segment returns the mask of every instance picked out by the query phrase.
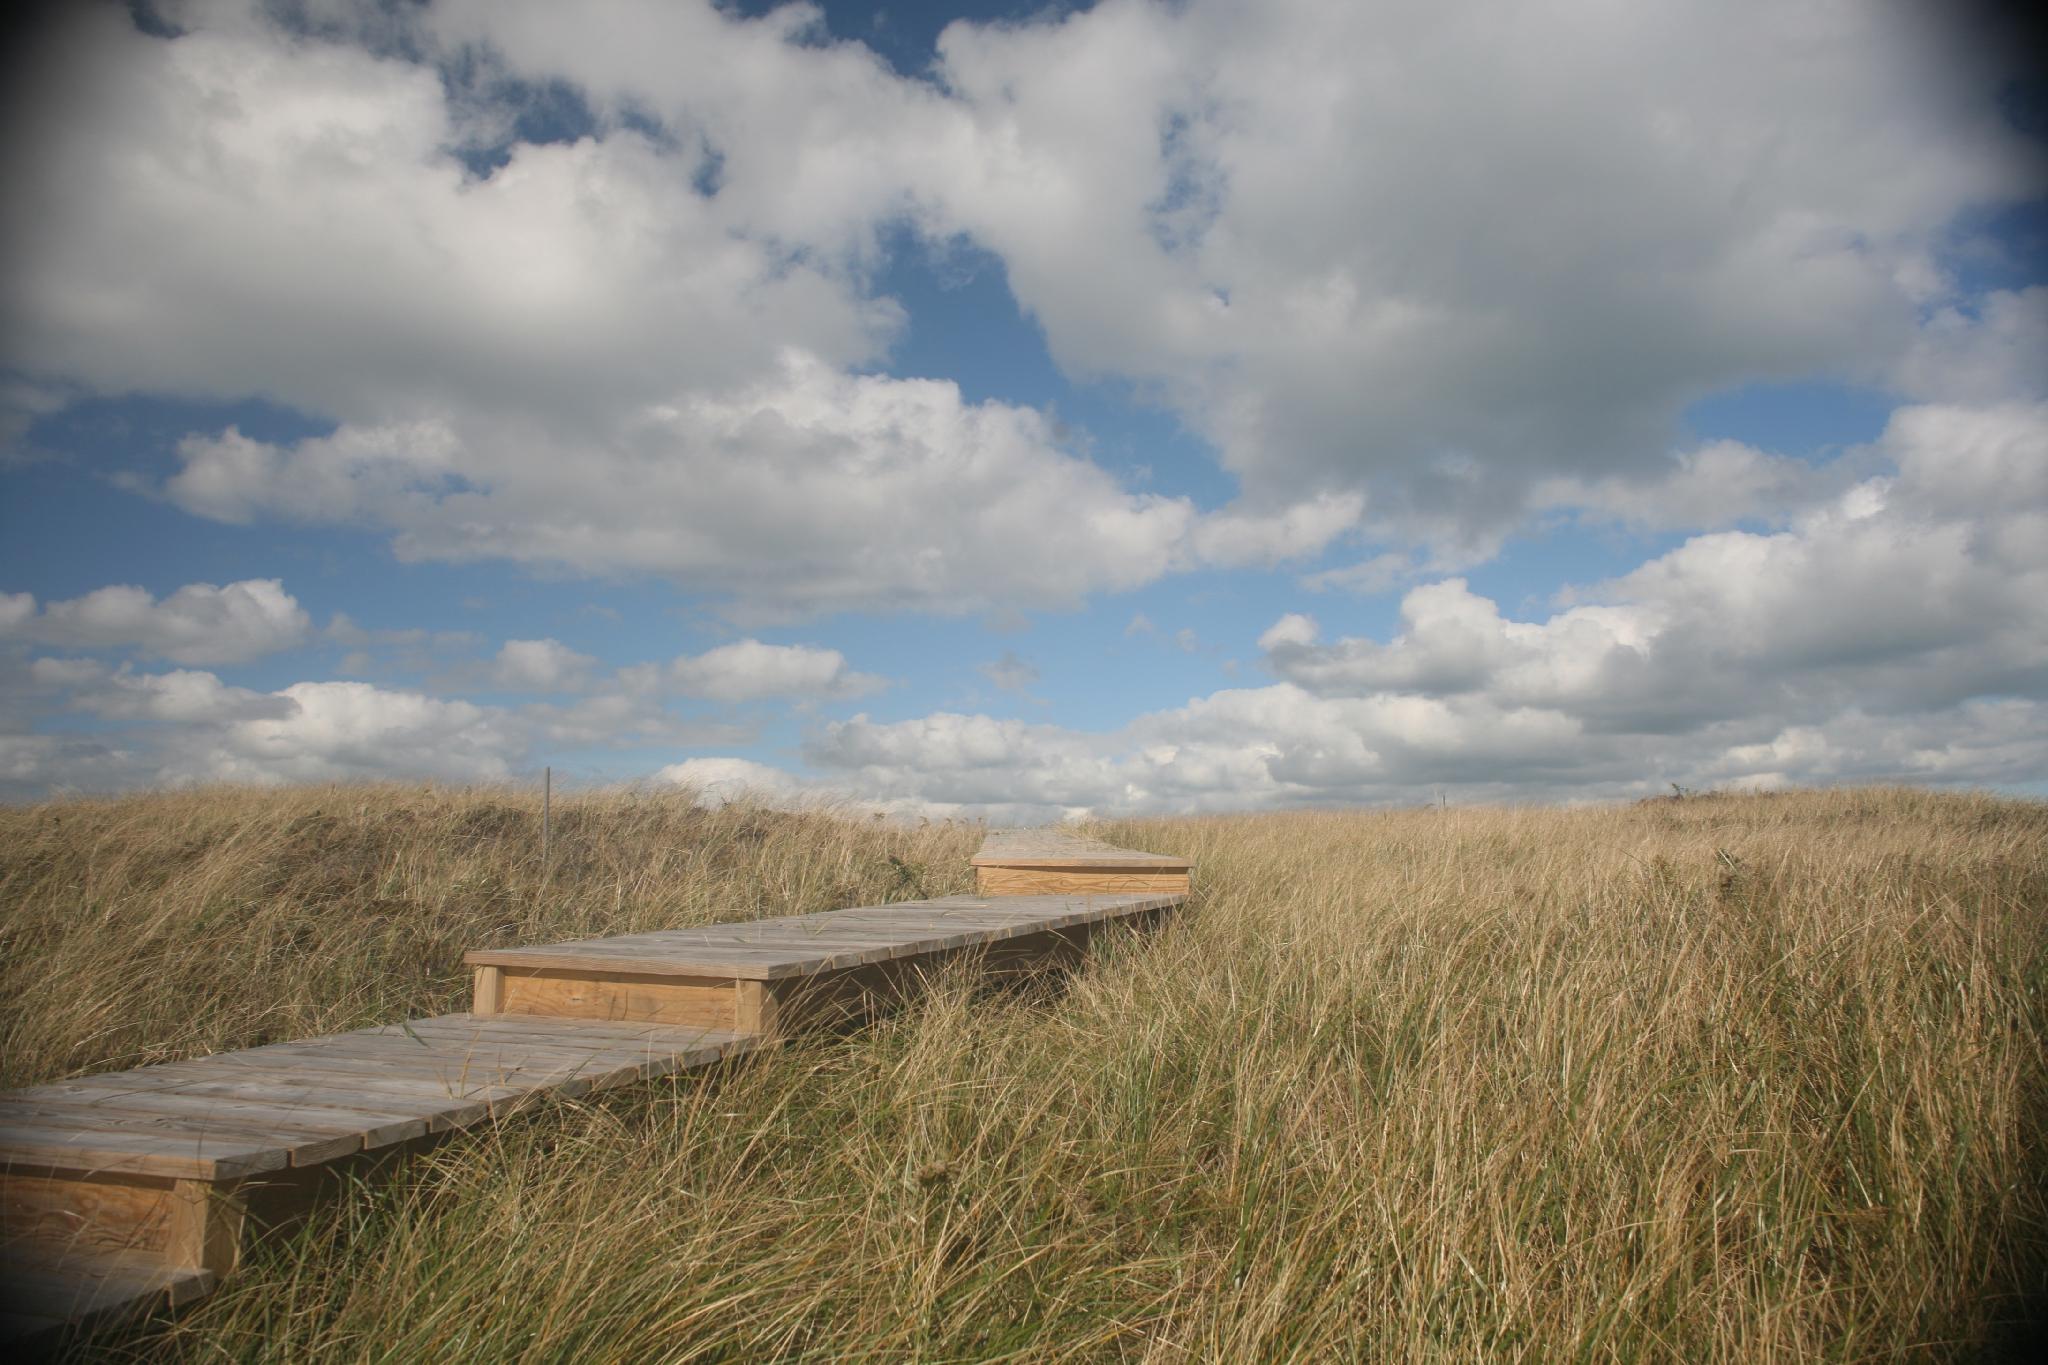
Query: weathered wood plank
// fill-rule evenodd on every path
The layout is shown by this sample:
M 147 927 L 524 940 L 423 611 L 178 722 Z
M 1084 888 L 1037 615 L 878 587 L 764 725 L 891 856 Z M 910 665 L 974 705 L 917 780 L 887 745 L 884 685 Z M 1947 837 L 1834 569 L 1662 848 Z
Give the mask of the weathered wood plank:
M 513 1039 L 427 1039 L 425 1043 L 404 1039 L 416 1052 L 394 1054 L 409 1066 L 436 1075 L 476 1078 L 501 1078 L 553 1083 L 572 1078 L 599 1079 L 617 1071 L 674 1065 L 674 1054 L 669 1050 L 618 1044 L 614 1041 L 567 1038 L 555 1043 Z M 382 1064 L 395 1053 L 388 1051 L 391 1039 L 348 1039 L 321 1047 L 321 1055 Z
M 977 888 L 988 895 L 1029 895 L 1053 893 L 1113 892 L 1148 892 L 1162 894 L 1186 894 L 1190 888 L 1189 875 L 1183 871 L 1135 871 L 1084 866 L 1004 865 L 985 865 L 977 869 Z
M 9 1172 L 0 1177 L 0 1237 L 10 1248 L 29 1243 L 61 1251 L 75 1248 L 95 1252 L 135 1250 L 161 1255 L 170 1241 L 176 1214 L 173 1180 L 118 1173 L 105 1173 L 88 1180 L 76 1175 Z
M 428 1047 L 407 1038 L 415 1052 L 389 1052 L 386 1040 L 343 1040 L 318 1049 L 308 1060 L 398 1066 L 417 1077 L 440 1078 L 450 1085 L 506 1085 L 534 1091 L 554 1091 L 568 1097 L 679 1068 L 691 1057 L 644 1046 L 616 1046 L 616 1040 L 562 1040 L 558 1043 L 529 1040 L 426 1040 Z M 713 1052 L 698 1052 L 696 1064 L 706 1064 L 718 1056 Z
M 285 1156 L 288 1165 L 320 1164 L 363 1149 L 359 1132 L 251 1122 L 187 1111 L 172 1113 L 53 1104 L 25 1104 L 0 1100 L 0 1131 L 76 1132 L 88 1140 L 118 1134 L 162 1139 L 168 1151 L 176 1152 L 215 1142 L 241 1142 L 255 1149 L 273 1148 Z
M 502 968 L 491 966 L 480 966 L 474 972 L 472 1014 L 486 1016 L 498 1013 L 502 1006 Z
M 277 1143 L 222 1136 L 144 1134 L 127 1131 L 82 1131 L 40 1123 L 0 1121 L 0 1169 L 17 1166 L 135 1173 L 218 1181 L 285 1168 L 290 1154 Z
M 472 965 L 595 973 L 603 972 L 767 980 L 837 971 L 922 953 L 945 952 L 1018 933 L 1035 932 L 1143 912 L 1177 903 L 1178 895 L 1131 893 L 1114 895 L 1018 897 L 1014 906 L 993 905 L 983 898 L 948 898 L 893 907 L 863 907 L 804 918 L 805 925 L 819 928 L 815 937 L 793 932 L 786 946 L 773 940 L 777 930 L 698 928 L 635 936 L 630 940 L 591 940 L 521 948 L 472 951 L 465 959 Z M 834 922 L 858 931 L 844 946 L 828 937 Z M 509 976 L 503 987 L 508 1001 L 515 988 Z
M 281 1054 L 333 1060 L 352 1059 L 361 1062 L 417 1070 L 430 1075 L 445 1075 L 488 1058 L 493 1064 L 530 1062 L 535 1064 L 564 1059 L 586 1059 L 603 1050 L 607 1041 L 566 1037 L 557 1042 L 521 1044 L 479 1036 L 432 1035 L 401 1031 L 396 1033 L 343 1035 L 307 1044 L 305 1052 Z
M 772 950 L 687 938 L 671 944 L 614 946 L 605 940 L 517 949 L 489 950 L 490 966 L 660 974 L 731 979 L 763 979 L 798 973 L 807 965 L 831 954 L 807 954 L 794 950 Z
M 40 1090 L 33 1093 L 37 1103 L 71 1107 L 84 1114 L 131 1113 L 190 1118 L 200 1125 L 224 1123 L 313 1136 L 350 1134 L 364 1150 L 425 1135 L 428 1121 L 418 1115 L 333 1107 L 312 1103 L 290 1093 L 258 1092 L 234 1096 L 198 1093 L 188 1090 L 116 1093 L 71 1092 L 55 1094 Z
M 560 1018 L 642 1022 L 726 1029 L 738 1028 L 737 1000 L 732 980 L 584 969 L 505 967 L 498 1017 Z
M 325 1058 L 312 1056 L 272 1059 L 260 1064 L 224 1064 L 212 1081 L 187 1082 L 195 1086 L 239 1081 L 280 1087 L 297 1086 L 309 1089 L 331 1087 L 334 1094 L 356 1093 L 418 1097 L 422 1103 L 448 1108 L 476 1107 L 477 1119 L 505 1104 L 515 1104 L 526 1096 L 526 1088 L 473 1077 L 450 1077 L 445 1074 L 399 1074 L 373 1061 L 352 1057 Z
M 363 1108 L 406 1115 L 425 1115 L 445 1106 L 458 1106 L 492 1097 L 489 1089 L 458 1094 L 439 1081 L 398 1078 L 356 1061 L 353 1070 L 339 1070 L 332 1065 L 291 1064 L 290 1060 L 279 1060 L 264 1066 L 223 1067 L 196 1078 L 188 1075 L 169 1085 L 131 1085 L 125 1072 L 54 1083 L 47 1088 L 55 1093 L 156 1094 L 208 1094 L 228 1098 L 252 1098 L 263 1095 L 303 1095 L 312 1101 L 340 1108 Z
M 752 1039 L 729 1029 L 714 1029 L 627 1020 L 618 1021 L 503 1015 L 484 1017 L 460 1015 L 411 1022 L 407 1027 L 425 1037 L 481 1037 L 493 1039 L 588 1040 L 611 1047 L 642 1047 L 652 1055 L 674 1055 L 683 1066 L 712 1061 L 725 1053 L 750 1048 Z M 399 1025 L 373 1031 L 380 1034 L 401 1033 Z
M 239 1078 L 192 1082 L 166 1088 L 138 1088 L 125 1086 L 115 1077 L 56 1083 L 22 1094 L 57 1098 L 108 1099 L 124 1104 L 153 1097 L 176 1097 L 276 1105 L 319 1113 L 354 1116 L 363 1126 L 368 1146 L 384 1145 L 372 1139 L 390 1125 L 418 1124 L 426 1131 L 437 1131 L 445 1111 L 475 1108 L 474 1121 L 487 1115 L 487 1105 L 454 1100 L 443 1091 L 371 1076 L 349 1082 L 345 1088 L 292 1071 L 242 1074 Z

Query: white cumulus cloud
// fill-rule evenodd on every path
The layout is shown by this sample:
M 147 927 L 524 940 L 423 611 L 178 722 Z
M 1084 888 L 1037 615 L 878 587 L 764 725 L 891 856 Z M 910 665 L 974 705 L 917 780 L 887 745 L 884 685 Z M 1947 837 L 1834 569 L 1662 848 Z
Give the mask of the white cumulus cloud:
M 886 685 L 884 679 L 852 670 L 840 651 L 805 645 L 770 645 L 750 638 L 673 660 L 666 670 L 666 684 L 681 695 L 735 703 L 781 697 L 824 698 L 857 696 Z
M 301 644 L 309 634 L 310 618 L 278 579 L 251 579 L 220 586 L 207 583 L 186 584 L 161 600 L 139 586 L 111 585 L 77 598 L 45 603 L 39 613 L 28 593 L 0 597 L 0 635 L 77 648 L 123 648 L 185 664 L 225 664 L 245 662 Z
M 335 424 L 331 434 L 279 446 L 231 428 L 194 433 L 164 491 L 198 515 L 350 523 L 389 533 L 402 556 L 660 575 L 763 620 L 858 608 L 965 612 L 1066 604 L 1196 566 L 1265 566 L 1315 555 L 1348 536 L 1438 547 L 1437 568 L 1482 557 L 1528 508 L 1571 490 L 1625 521 L 1690 529 L 1778 498 L 1797 470 L 1712 446 L 1658 492 L 1674 415 L 1698 396 L 1745 382 L 1828 377 L 1894 385 L 1931 400 L 1984 402 L 2038 385 L 2042 290 L 1964 295 L 1939 259 L 1958 214 L 2036 184 L 2042 151 L 2000 121 L 1997 55 L 1967 52 L 1943 25 L 1894 6 L 1678 5 L 1636 14 L 1578 0 L 1543 0 L 1475 24 L 1454 5 L 1115 0 L 1018 24 L 950 26 L 930 80 L 900 77 L 859 43 L 823 42 L 815 12 L 795 5 L 752 20 L 705 4 L 611 3 L 602 22 L 534 0 L 453 0 L 400 13 L 330 5 L 310 33 L 228 0 L 179 8 L 179 37 L 144 34 L 116 7 L 77 7 L 48 32 L 15 101 L 37 132 L 7 141 L 0 361 L 45 391 L 263 397 Z M 966 400 L 948 381 L 877 374 L 905 320 L 875 282 L 899 231 L 988 250 L 1065 371 L 1129 379 L 1213 443 L 1242 496 L 1218 512 L 1122 486 L 1032 408 Z M 544 144 L 516 141 L 509 78 L 566 84 L 593 112 L 587 136 Z
M 809 787 L 948 810 L 1027 805 L 1042 819 L 1079 811 L 1166 811 L 1425 799 L 1441 789 L 1461 800 L 1648 794 L 1679 785 L 1773 787 L 1800 783 L 1889 780 L 1998 784 L 2034 782 L 2048 766 L 2048 433 L 2048 410 L 2028 405 L 1928 406 L 1900 410 L 1867 458 L 1881 469 L 1775 530 L 1702 533 L 1536 620 L 1516 619 L 1460 577 L 1429 582 L 1406 593 L 1391 636 L 1327 638 L 1314 618 L 1289 612 L 1259 638 L 1276 684 L 1219 691 L 1101 733 L 946 712 L 886 723 L 863 715 L 819 727 L 804 750 Z

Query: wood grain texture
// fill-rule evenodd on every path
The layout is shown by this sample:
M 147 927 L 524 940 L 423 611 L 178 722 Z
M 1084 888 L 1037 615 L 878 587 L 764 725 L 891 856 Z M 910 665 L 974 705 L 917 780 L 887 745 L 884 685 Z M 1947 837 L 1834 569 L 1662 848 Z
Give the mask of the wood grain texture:
M 172 1218 L 163 1259 L 169 1267 L 200 1270 L 224 1277 L 238 1266 L 244 1249 L 247 1210 L 237 1185 L 182 1179 L 174 1183 L 171 1206 Z
M 429 1126 L 421 1115 L 373 1109 L 363 1099 L 348 1107 L 322 1103 L 325 1097 L 304 1092 L 269 1093 L 244 1086 L 239 1093 L 195 1093 L 190 1090 L 73 1096 L 78 1112 L 89 1115 L 113 1113 L 148 1114 L 190 1119 L 196 1124 L 219 1122 L 303 1135 L 352 1136 L 360 1149 L 381 1146 L 423 1135 Z M 293 1164 L 310 1164 L 298 1159 Z
M 282 1124 L 273 1120 L 259 1121 L 217 1113 L 202 1102 L 182 1112 L 141 1111 L 117 1107 L 73 1104 L 23 1103 L 12 1099 L 0 1102 L 0 1123 L 6 1132 L 36 1131 L 52 1137 L 77 1134 L 87 1145 L 118 1136 L 163 1143 L 161 1150 L 173 1156 L 214 1143 L 244 1144 L 250 1149 L 281 1154 L 285 1160 L 264 1168 L 322 1163 L 363 1149 L 357 1130 Z M 194 1178 L 222 1179 L 218 1165 L 214 1171 Z
M 36 1087 L 0 1096 L 0 1168 L 142 1175 L 220 1182 L 305 1165 L 479 1121 L 550 1092 L 574 1093 L 667 1071 L 706 1065 L 753 1044 L 730 1029 L 732 983 L 720 983 L 728 1025 L 720 1028 L 649 1021 L 623 1027 L 541 1018 L 450 1016 Z
M 503 969 L 495 966 L 480 966 L 475 969 L 473 989 L 472 1015 L 487 1016 L 499 1013 L 502 1008 Z
M 985 864 L 977 868 L 977 889 L 985 896 L 1109 893 L 1148 893 L 1160 895 L 1186 895 L 1190 889 L 1190 877 L 1186 871 L 1149 871 L 1099 867 Z
M 505 969 L 498 1018 L 521 1015 L 611 1021 L 632 1021 L 740 1030 L 734 981 L 616 972 L 581 973 L 573 969 Z
M 137 1251 L 161 1255 L 171 1239 L 174 1216 L 175 1182 L 165 1179 L 110 1173 L 90 1178 L 74 1173 L 20 1171 L 0 1175 L 0 1240 L 12 1245 L 33 1244 L 59 1253 L 72 1247 L 98 1251 Z
M 275 1107 L 337 1120 L 351 1116 L 364 1130 L 369 1146 L 383 1145 L 373 1138 L 387 1124 L 430 1132 L 437 1105 L 447 1098 L 444 1091 L 421 1092 L 404 1084 L 371 1077 L 342 1089 L 289 1071 L 273 1075 L 193 1082 L 170 1090 L 125 1085 L 118 1074 L 38 1087 L 35 1092 L 93 1103 L 113 1102 L 122 1107 L 145 1107 L 163 1100 L 207 1099 Z M 389 1140 L 404 1140 L 417 1134 L 409 1130 Z
M 220 1179 L 284 1168 L 289 1162 L 289 1148 L 275 1141 L 163 1131 L 139 1133 L 129 1130 L 83 1128 L 43 1122 L 32 1116 L 0 1118 L 0 1169 L 30 1168 Z

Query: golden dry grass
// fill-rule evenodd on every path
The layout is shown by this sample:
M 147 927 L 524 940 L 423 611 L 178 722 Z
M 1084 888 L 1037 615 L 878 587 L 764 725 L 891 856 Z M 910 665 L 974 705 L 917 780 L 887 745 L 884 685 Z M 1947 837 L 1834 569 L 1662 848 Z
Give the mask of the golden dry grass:
M 1865 790 L 1588 809 L 1309 813 L 1116 823 L 1095 833 L 1197 860 L 1198 903 L 1160 933 L 1105 942 L 1066 991 L 989 997 L 955 974 L 918 1007 L 852 1036 L 808 1040 L 746 1065 L 551 1111 L 446 1144 L 389 1181 L 336 1202 L 179 1321 L 80 1346 L 89 1355 L 180 1359 L 1972 1360 L 2017 1343 L 2044 1291 L 2048 1206 L 2041 1151 L 2048 1096 L 2048 806 L 1980 797 Z M 347 789 L 260 795 L 216 793 L 0 811 L 7 1069 L 15 1083 L 460 1005 L 460 948 L 957 890 L 977 833 L 606 795 L 565 802 L 560 864 L 545 882 L 529 855 L 532 801 L 506 794 Z
M 269 791 L 230 788 L 0 809 L 0 1085 L 19 1086 L 82 1071 L 131 1066 L 467 1008 L 464 950 L 785 914 L 951 893 L 973 885 L 965 860 L 982 836 L 974 826 L 909 827 L 823 814 L 794 815 L 736 806 L 705 812 L 677 793 L 596 792 L 556 801 L 551 867 L 541 866 L 541 797 L 533 791 L 347 786 Z

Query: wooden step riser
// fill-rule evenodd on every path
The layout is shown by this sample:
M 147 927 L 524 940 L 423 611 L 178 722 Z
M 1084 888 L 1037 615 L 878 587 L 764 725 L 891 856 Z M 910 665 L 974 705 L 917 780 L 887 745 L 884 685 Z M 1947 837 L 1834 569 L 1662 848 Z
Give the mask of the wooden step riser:
M 411 1157 L 436 1146 L 449 1135 L 437 1132 L 326 1164 L 230 1180 L 179 1179 L 114 1172 L 81 1172 L 13 1165 L 0 1170 L 0 1244 L 58 1265 L 78 1254 L 129 1252 L 159 1260 L 167 1267 L 226 1275 L 237 1267 L 251 1238 L 276 1232 L 301 1221 L 324 1195 L 379 1178 Z
M 476 970 L 472 1013 L 479 1015 L 505 1014 L 663 1024 L 751 1032 L 760 1031 L 748 1023 L 747 987 L 760 983 L 715 979 L 576 970 L 482 966 Z
M 1155 872 L 1110 868 L 1019 865 L 983 866 L 977 868 L 977 894 L 995 896 L 1120 893 L 1188 894 L 1191 884 L 1188 872 Z
M 771 981 L 680 978 L 566 969 L 479 967 L 472 1013 L 702 1025 L 771 1037 L 858 1022 L 900 1006 L 923 991 L 932 973 L 963 957 L 975 962 L 987 976 L 999 980 L 1072 969 L 1081 962 L 1097 925 L 1082 925 L 1004 940 L 991 945 L 945 953 L 930 953 L 809 976 Z M 1152 914 L 1114 921 L 1125 926 L 1151 922 Z
M 0 1239 L 13 1248 L 26 1244 L 48 1253 L 53 1262 L 79 1252 L 129 1251 L 147 1254 L 168 1266 L 226 1273 L 237 1262 L 247 1210 L 246 1194 L 234 1184 L 111 1173 L 86 1173 L 12 1168 L 0 1173 Z

